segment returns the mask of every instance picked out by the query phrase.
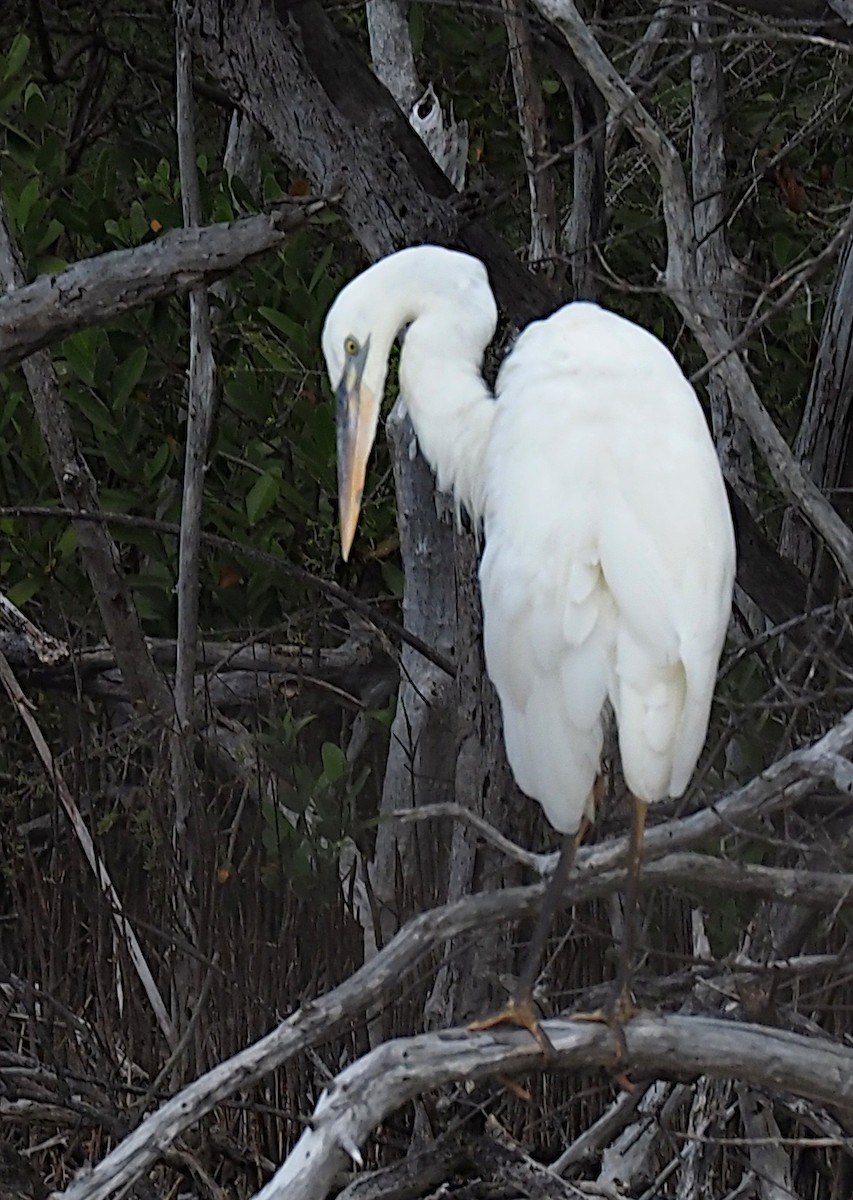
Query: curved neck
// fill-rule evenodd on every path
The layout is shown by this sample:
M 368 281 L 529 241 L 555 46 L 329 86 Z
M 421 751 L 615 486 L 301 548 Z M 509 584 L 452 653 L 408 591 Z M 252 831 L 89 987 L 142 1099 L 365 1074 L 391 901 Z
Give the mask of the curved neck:
M 444 301 L 425 304 L 406 332 L 400 362 L 400 390 L 406 404 L 423 454 L 436 475 L 439 489 L 453 493 L 457 508 L 463 505 L 476 525 L 483 516 L 485 497 L 485 453 L 489 442 L 495 410 L 495 400 L 481 373 L 484 348 L 491 335 L 484 341 L 462 311 Z

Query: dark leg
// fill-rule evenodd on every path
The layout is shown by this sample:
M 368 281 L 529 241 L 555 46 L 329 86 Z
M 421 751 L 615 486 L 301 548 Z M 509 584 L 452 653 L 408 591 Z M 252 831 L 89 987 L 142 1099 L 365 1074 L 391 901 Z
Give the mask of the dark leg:
M 553 918 L 576 858 L 577 850 L 589 827 L 589 820 L 584 817 L 577 833 L 573 835 L 565 835 L 556 867 L 546 889 L 516 988 L 516 997 L 532 996 Z
M 632 796 L 632 822 L 629 857 L 629 869 L 624 896 L 624 922 L 622 942 L 616 981 L 613 1011 L 614 1018 L 622 1023 L 634 1015 L 635 1008 L 631 992 L 631 985 L 635 964 L 637 945 L 639 879 L 643 852 L 644 834 L 648 804 Z
M 618 1072 L 627 1055 L 623 1027 L 636 1013 L 631 987 L 637 949 L 637 920 L 640 871 L 643 853 L 644 834 L 648 804 L 632 795 L 632 822 L 629 849 L 628 873 L 624 894 L 624 925 L 613 998 L 606 1009 L 588 1013 L 577 1013 L 572 1015 L 573 1020 L 607 1023 L 613 1032 L 617 1046 L 617 1057 L 613 1070 Z M 617 1081 L 629 1092 L 633 1087 L 624 1074 L 616 1074 Z
M 472 1023 L 468 1028 L 474 1031 L 481 1031 L 503 1024 L 512 1024 L 528 1029 L 546 1056 L 553 1054 L 553 1047 L 540 1025 L 538 1009 L 533 998 L 533 991 L 554 913 L 557 908 L 575 860 L 577 849 L 589 826 L 589 822 L 585 816 L 577 833 L 565 836 L 555 870 L 549 881 L 537 916 L 537 920 L 514 995 L 502 1011 L 483 1020 Z

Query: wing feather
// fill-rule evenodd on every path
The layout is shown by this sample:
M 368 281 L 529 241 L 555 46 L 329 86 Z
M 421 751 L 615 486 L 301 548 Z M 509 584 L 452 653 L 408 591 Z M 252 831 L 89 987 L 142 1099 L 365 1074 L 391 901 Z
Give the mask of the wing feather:
M 576 829 L 600 764 L 604 708 L 608 699 L 616 712 L 623 768 L 631 791 L 649 801 L 684 791 L 704 743 L 719 657 L 730 613 L 735 553 L 730 515 L 713 446 L 695 394 L 667 349 L 646 331 L 594 305 L 579 302 L 526 329 L 499 374 L 498 406 L 486 463 L 486 548 L 481 569 L 487 666 L 502 702 L 509 760 L 521 788 L 541 802 L 553 824 L 564 830 Z

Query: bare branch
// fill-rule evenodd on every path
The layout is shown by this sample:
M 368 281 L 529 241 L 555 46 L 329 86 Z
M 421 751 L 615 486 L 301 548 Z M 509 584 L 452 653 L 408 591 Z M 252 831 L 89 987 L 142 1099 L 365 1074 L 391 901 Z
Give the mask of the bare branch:
M 410 35 L 406 17 L 398 0 L 366 0 L 365 6 L 372 63 L 377 76 L 395 99 L 403 112 L 410 112 L 422 90 L 415 66 Z
M 201 531 L 205 467 L 216 402 L 216 371 L 213 353 L 209 299 L 204 287 L 194 287 L 189 294 L 189 368 L 187 374 L 187 416 L 178 558 L 176 667 L 174 685 L 175 718 L 171 734 L 171 773 L 173 808 L 171 836 L 178 876 L 173 902 L 179 924 L 193 941 L 197 940 L 196 917 L 188 898 L 196 894 L 193 847 L 196 838 L 190 833 L 190 820 L 197 808 L 197 784 L 191 740 L 196 710 L 195 678 L 198 635 Z M 188 0 L 177 0 L 175 5 L 176 71 L 176 125 L 183 222 L 186 229 L 199 227 L 201 220 L 201 199 L 197 167 L 191 71 L 192 63 Z M 180 997 L 179 1006 L 187 1012 L 190 995 L 197 989 L 197 964 L 187 958 L 174 974 L 173 985 Z
M 198 634 L 199 561 L 204 474 L 216 398 L 216 380 L 211 338 L 210 312 L 207 294 L 203 288 L 197 287 L 190 291 L 190 357 L 187 384 L 187 422 L 179 551 L 177 656 L 175 682 L 175 708 L 179 734 L 186 734 L 193 720 L 194 698 L 193 685 Z M 184 228 L 198 228 L 201 216 L 201 202 L 196 159 L 187 0 L 178 0 L 176 27 L 177 86 L 176 91 L 176 123 Z
M 842 250 L 832 295 L 824 315 L 816 359 L 794 449 L 797 458 L 821 487 L 831 489 L 839 483 L 849 441 L 850 409 L 853 402 L 853 270 L 853 241 L 847 220 L 847 244 Z M 811 538 L 794 512 L 789 510 L 783 522 L 780 543 L 784 553 L 811 576 L 814 566 L 814 552 Z
M 715 295 L 729 341 L 740 331 L 742 320 L 743 277 L 728 244 L 725 198 L 727 194 L 726 149 L 724 126 L 725 96 L 724 76 L 719 51 L 713 43 L 713 36 L 720 27 L 719 19 L 712 21 L 711 6 L 706 0 L 695 0 L 690 6 L 693 43 L 690 64 L 693 107 L 691 163 L 696 272 L 704 288 Z M 717 371 L 712 371 L 708 389 L 714 438 L 724 475 L 754 513 L 757 502 L 754 467 L 749 435 Z
M 434 160 L 458 192 L 464 192 L 468 149 L 468 123 L 464 120 L 456 121 L 451 103 L 446 118 L 431 81 L 425 90 L 408 111 L 407 115 L 411 125 L 429 151 Z
M 457 803 L 447 802 L 421 805 L 415 808 L 392 810 L 386 814 L 386 819 L 402 822 L 414 822 L 448 818 L 458 820 L 476 830 L 490 844 L 515 861 L 533 870 L 541 877 L 546 876 L 554 867 L 554 855 L 540 854 L 526 850 L 509 839 L 476 812 Z
M 58 275 L 44 275 L 26 285 L 22 275 L 14 281 L 5 265 L 2 270 L 6 294 L 0 296 L 0 367 L 8 366 L 84 327 L 102 324 L 155 300 L 222 277 L 254 257 L 277 247 L 310 216 L 324 208 L 331 201 L 316 199 L 307 202 L 289 201 L 270 213 L 247 217 L 231 223 L 171 231 L 145 245 L 127 250 L 114 251 L 81 261 Z
M 643 1097 L 646 1093 L 650 1085 L 636 1087 L 632 1092 L 623 1092 L 604 1112 L 600 1117 L 585 1129 L 560 1155 L 550 1167 L 555 1174 L 563 1174 L 570 1168 L 600 1153 L 604 1146 L 613 1141 L 631 1122 Z
M 235 109 L 232 114 L 223 157 L 223 166 L 230 182 L 235 177 L 239 179 L 254 197 L 259 195 L 261 186 L 261 158 L 265 143 L 264 131 L 249 117 Z
M 365 5 L 372 64 L 377 77 L 392 95 L 437 164 L 458 191 L 464 191 L 468 148 L 468 125 L 466 121 L 456 122 L 451 108 L 446 119 L 432 83 L 424 90 L 416 72 L 409 28 L 403 5 L 399 0 L 367 0 Z
M 575 298 L 597 300 L 601 291 L 599 255 L 606 214 L 605 139 L 605 105 L 600 94 L 567 48 L 557 45 L 549 39 L 548 44 L 549 55 L 567 90 L 571 104 L 574 138 L 572 161 L 573 182 L 571 207 L 563 228 L 563 237 L 570 264 Z
M 631 89 L 645 80 L 654 60 L 654 56 L 667 34 L 673 16 L 679 6 L 671 0 L 665 0 L 655 12 L 638 44 L 625 77 L 626 82 Z M 613 155 L 624 125 L 620 115 L 611 111 L 607 117 L 606 132 L 605 158 L 608 163 Z
M 788 1200 L 794 1195 L 790 1157 L 782 1143 L 779 1127 L 775 1119 L 770 1102 L 751 1088 L 739 1082 L 737 1090 L 744 1131 L 749 1142 L 749 1159 L 758 1182 L 758 1194 L 761 1200 Z
M 208 71 L 226 88 L 236 102 L 266 129 L 274 147 L 284 161 L 304 172 L 319 193 L 336 193 L 346 178 L 340 208 L 369 258 L 374 259 L 419 240 L 456 244 L 485 261 L 499 302 L 517 324 L 551 311 L 555 299 L 543 280 L 535 278 L 487 227 L 471 220 L 451 198 L 452 187 L 390 95 L 314 0 L 296 5 L 270 6 L 260 0 L 250 0 L 237 8 L 202 0 L 197 4 L 196 44 Z M 359 163 L 358 171 L 347 170 L 347 163 Z
M 9 625 L 24 642 L 29 651 L 44 665 L 51 666 L 62 662 L 69 657 L 70 651 L 66 642 L 55 638 L 36 627 L 6 596 L 0 593 L 0 620 Z
M 558 222 L 554 169 L 546 163 L 549 147 L 545 108 L 540 85 L 534 62 L 526 9 L 526 0 L 501 0 L 508 40 L 508 49 L 514 87 L 521 142 L 527 175 L 530 198 L 530 238 L 527 258 L 533 267 L 542 266 L 553 272 L 557 254 Z
M 416 1196 L 424 1194 L 427 1188 L 435 1188 L 450 1178 L 457 1169 L 472 1157 L 469 1148 L 473 1139 L 465 1138 L 465 1146 L 454 1140 L 448 1144 L 434 1143 L 421 1153 L 409 1154 L 403 1159 L 389 1166 L 354 1179 L 339 1195 L 338 1200 L 390 1200 L 394 1197 Z
M 257 1200 L 322 1200 L 349 1159 L 361 1162 L 360 1148 L 370 1133 L 389 1114 L 424 1091 L 452 1082 L 543 1069 L 543 1058 L 527 1033 L 484 1035 L 452 1030 L 389 1042 L 346 1068 L 320 1098 L 309 1126 L 275 1177 L 257 1195 Z M 845 1047 L 765 1027 L 702 1017 L 678 1016 L 638 1016 L 625 1027 L 627 1067 L 636 1074 L 709 1075 L 718 1078 L 739 1078 L 759 1087 L 774 1088 L 830 1104 L 853 1105 L 853 1052 Z M 606 1026 L 554 1021 L 543 1025 L 554 1046 L 554 1059 L 548 1066 L 566 1071 L 612 1064 L 614 1051 L 612 1035 Z

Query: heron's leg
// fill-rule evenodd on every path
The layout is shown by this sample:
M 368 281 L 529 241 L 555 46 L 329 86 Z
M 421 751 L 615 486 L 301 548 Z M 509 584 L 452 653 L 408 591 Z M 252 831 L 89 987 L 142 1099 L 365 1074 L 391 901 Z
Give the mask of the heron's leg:
M 639 879 L 643 853 L 645 825 L 649 804 L 632 795 L 632 820 L 629 855 L 629 867 L 624 896 L 624 920 L 622 942 L 616 980 L 613 1008 L 613 1016 L 621 1024 L 630 1019 L 636 1011 L 631 991 L 631 986 L 637 949 Z
M 576 858 L 577 851 L 590 826 L 589 820 L 584 816 L 576 834 L 565 835 L 556 867 L 545 892 L 518 981 L 516 992 L 517 997 L 532 996 L 553 918 Z
M 553 1047 L 540 1025 L 538 1008 L 533 997 L 533 991 L 554 913 L 557 908 L 576 857 L 577 850 L 591 823 L 585 816 L 576 834 L 565 836 L 555 870 L 550 879 L 537 915 L 537 920 L 513 997 L 499 1013 L 471 1024 L 468 1028 L 473 1031 L 481 1031 L 503 1024 L 511 1024 L 528 1029 L 546 1056 L 553 1054 Z
M 613 998 L 605 1009 L 593 1012 L 572 1014 L 572 1020 L 606 1023 L 612 1031 L 617 1044 L 617 1056 L 613 1069 L 621 1086 L 630 1091 L 632 1086 L 623 1073 L 619 1073 L 627 1055 L 623 1026 L 637 1013 L 631 989 L 631 985 L 636 956 L 637 940 L 639 882 L 648 804 L 632 795 L 632 821 L 629 848 L 628 874 L 624 894 L 624 916 L 623 932 Z

